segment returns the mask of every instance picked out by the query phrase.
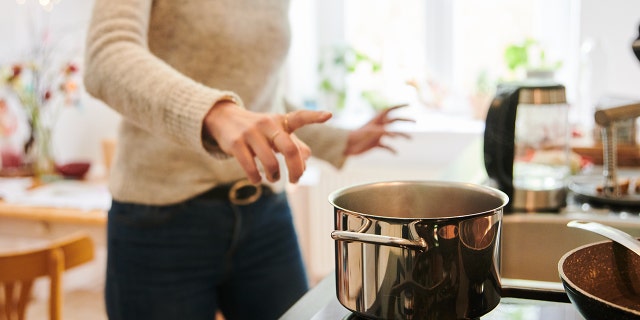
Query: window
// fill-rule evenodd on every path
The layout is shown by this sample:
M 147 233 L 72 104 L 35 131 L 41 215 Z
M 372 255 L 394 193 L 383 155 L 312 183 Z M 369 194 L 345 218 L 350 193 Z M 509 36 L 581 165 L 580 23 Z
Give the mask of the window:
M 555 80 L 567 86 L 567 96 L 570 102 L 579 100 L 580 77 L 584 75 L 581 46 L 589 35 L 584 32 L 595 18 L 586 14 L 599 10 L 622 12 L 635 10 L 636 5 L 626 2 L 622 5 L 609 5 L 573 0 L 482 0 L 325 0 L 321 1 L 301 1 L 304 5 L 293 3 L 294 7 L 306 7 L 307 19 L 299 11 L 295 14 L 293 51 L 297 53 L 297 39 L 304 39 L 309 53 L 304 58 L 292 61 L 292 65 L 315 64 L 326 50 L 334 46 L 347 46 L 381 63 L 381 70 L 375 75 L 357 69 L 347 76 L 350 88 L 348 94 L 355 95 L 366 89 L 378 90 L 390 102 L 408 101 L 416 108 L 461 117 L 482 119 L 485 111 L 474 107 L 475 99 L 484 98 L 482 104 L 486 106 L 497 81 L 514 76 L 507 68 L 504 58 L 505 49 L 510 45 L 524 43 L 528 38 L 536 41 L 538 49 L 543 49 L 546 61 L 550 63 L 561 62 L 561 67 L 555 71 Z M 289 75 L 299 78 L 292 90 L 307 100 L 320 101 L 318 85 L 322 77 L 316 69 L 305 75 L 296 74 L 293 67 Z M 626 32 L 637 37 L 637 21 L 627 18 Z M 314 28 L 296 33 L 296 22 L 303 21 Z M 622 44 L 619 50 L 630 50 Z M 309 47 L 310 38 L 317 40 Z M 599 21 L 599 25 L 614 25 Z M 300 32 L 312 31 L 302 36 Z M 319 105 L 328 109 L 332 106 Z

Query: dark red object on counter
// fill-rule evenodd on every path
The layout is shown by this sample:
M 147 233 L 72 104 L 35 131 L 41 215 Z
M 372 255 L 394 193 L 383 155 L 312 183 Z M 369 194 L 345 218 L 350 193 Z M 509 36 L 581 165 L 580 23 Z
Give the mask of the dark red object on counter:
M 75 179 L 83 179 L 86 175 L 90 168 L 91 164 L 90 162 L 71 162 L 63 164 L 56 164 L 55 167 L 57 172 L 58 172 L 66 178 Z

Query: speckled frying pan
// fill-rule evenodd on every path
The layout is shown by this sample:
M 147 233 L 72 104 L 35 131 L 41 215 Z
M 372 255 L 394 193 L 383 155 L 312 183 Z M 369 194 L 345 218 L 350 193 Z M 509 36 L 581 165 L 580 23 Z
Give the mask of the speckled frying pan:
M 560 259 L 558 267 L 560 276 L 567 295 L 573 304 L 586 319 L 640 319 L 640 257 L 620 244 L 610 241 L 605 241 L 582 246 L 567 253 Z

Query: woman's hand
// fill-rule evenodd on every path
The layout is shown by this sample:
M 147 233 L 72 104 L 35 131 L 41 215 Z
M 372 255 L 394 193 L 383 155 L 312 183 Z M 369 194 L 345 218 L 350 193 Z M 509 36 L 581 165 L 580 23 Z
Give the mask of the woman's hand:
M 394 110 L 400 108 L 408 106 L 406 104 L 390 107 L 385 109 L 380 112 L 372 119 L 363 126 L 351 132 L 348 137 L 347 146 L 344 152 L 345 155 L 357 155 L 365 152 L 377 147 L 388 150 L 393 153 L 396 153 L 396 150 L 382 143 L 381 140 L 384 136 L 395 137 L 401 137 L 409 139 L 409 135 L 405 133 L 388 131 L 386 128 L 387 125 L 397 121 L 416 122 L 412 119 L 402 118 L 389 118 L 389 113 Z
M 309 124 L 324 122 L 331 118 L 332 113 L 307 110 L 301 110 L 288 113 L 284 115 L 257 113 L 239 107 L 231 101 L 222 101 L 215 104 L 204 119 L 204 134 L 209 134 L 218 144 L 222 151 L 236 158 L 252 183 L 258 183 L 262 180 L 255 158 L 259 160 L 262 165 L 266 177 L 269 181 L 274 182 L 280 179 L 279 164 L 275 154 L 279 152 L 283 155 L 286 163 L 290 182 L 296 184 L 306 167 L 305 163 L 311 154 L 309 147 L 292 134 L 297 129 Z

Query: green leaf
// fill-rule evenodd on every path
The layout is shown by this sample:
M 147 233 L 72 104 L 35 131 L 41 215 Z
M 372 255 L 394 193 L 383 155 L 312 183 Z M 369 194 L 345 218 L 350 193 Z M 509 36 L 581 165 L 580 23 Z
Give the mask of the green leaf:
M 504 56 L 505 61 L 509 70 L 514 71 L 519 67 L 524 66 L 528 63 L 528 59 L 527 50 L 526 46 L 511 45 L 506 48 Z
M 335 89 L 331 82 L 327 79 L 325 79 L 321 81 L 320 86 L 321 89 L 328 92 L 332 92 L 336 90 Z

